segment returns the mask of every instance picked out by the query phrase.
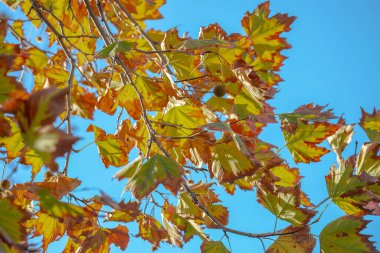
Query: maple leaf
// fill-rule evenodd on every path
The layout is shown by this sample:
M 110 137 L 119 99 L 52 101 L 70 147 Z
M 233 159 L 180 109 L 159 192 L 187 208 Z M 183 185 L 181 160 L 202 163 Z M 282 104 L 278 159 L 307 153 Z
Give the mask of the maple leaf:
M 68 92 L 68 88 L 62 89 L 57 89 L 53 87 L 52 88 L 40 90 L 32 94 L 20 107 L 16 113 L 16 115 L 20 128 L 25 144 L 35 151 L 46 163 L 51 164 L 57 156 L 63 156 L 66 152 L 70 151 L 72 146 L 78 140 L 79 139 L 73 136 L 53 127 L 52 124 L 56 119 L 65 109 L 65 98 Z
M 178 236 L 178 235 L 182 235 L 184 242 L 188 242 L 195 235 L 197 235 L 204 240 L 209 239 L 204 233 L 201 227 L 193 220 L 186 217 L 182 217 L 183 214 L 179 213 L 175 207 L 165 202 L 162 210 L 163 224 L 169 235 L 172 242 L 176 245 L 182 246 L 182 242 Z
M 295 123 L 300 120 L 306 121 L 309 122 L 321 121 L 325 121 L 336 118 L 332 112 L 332 108 L 325 111 L 322 111 L 328 106 L 321 106 L 315 105 L 314 107 L 313 102 L 309 104 L 303 105 L 296 109 L 294 112 L 290 113 L 283 113 L 279 115 L 280 119 L 287 122 L 288 123 Z
M 8 199 L 0 199 L 0 232 L 2 236 L 1 235 L 2 238 L 7 237 L 5 238 L 10 238 L 11 241 L 17 242 L 21 241 L 23 236 L 22 233 L 22 228 L 20 224 L 23 218 L 24 218 L 24 214 L 20 211 L 14 207 Z
M 129 202 L 125 203 L 120 203 L 118 209 L 114 209 L 114 210 L 107 214 L 106 221 L 110 221 L 129 222 L 136 220 L 136 218 L 140 215 L 139 204 L 136 202 Z
M 321 250 L 326 253 L 345 252 L 349 253 L 360 252 L 378 252 L 375 247 L 373 242 L 369 241 L 369 236 L 360 233 L 370 221 L 366 221 L 359 217 L 347 216 L 343 216 L 329 223 L 325 227 L 321 232 L 319 236 Z
M 282 120 L 281 127 L 283 132 L 287 147 L 292 155 L 296 163 L 302 162 L 306 163 L 315 162 L 319 161 L 321 157 L 330 151 L 322 147 L 316 146 L 323 141 L 329 136 L 335 133 L 338 128 L 336 125 L 331 124 L 323 122 L 316 122 L 309 124 L 305 124 L 302 122 L 298 122 L 294 129 L 288 129 L 289 125 Z
M 129 242 L 129 235 L 128 233 L 129 231 L 125 226 L 119 225 L 117 227 L 110 229 L 109 230 L 109 234 L 107 240 L 110 244 L 113 244 L 120 248 L 120 249 L 124 251 L 127 247 Z
M 64 196 L 71 192 L 78 187 L 81 183 L 81 181 L 75 178 L 71 178 L 61 175 L 56 175 L 49 178 L 44 182 L 38 182 L 33 185 L 35 186 L 42 189 L 48 189 L 51 195 L 58 199 L 60 199 Z
M 376 110 L 376 108 L 374 108 L 373 113 L 369 114 L 362 109 L 362 116 L 359 124 L 366 133 L 369 139 L 373 142 L 380 142 L 380 110 Z
M 363 172 L 367 173 L 372 176 L 375 177 L 380 178 L 380 156 L 378 155 L 380 147 L 380 143 L 365 143 L 361 148 L 356 162 L 357 174 L 360 174 L 359 175 Z
M 344 212 L 350 215 L 363 215 L 371 211 L 364 207 L 370 202 L 374 201 L 378 202 L 378 197 L 374 196 L 368 188 L 369 186 L 373 184 L 373 178 L 369 176 L 367 177 L 363 175 L 359 176 L 354 174 L 354 165 L 353 157 L 345 161 L 340 160 L 338 169 L 333 165 L 330 170 L 329 174 L 326 178 L 327 189 L 330 197 L 336 205 L 340 207 Z
M 230 252 L 221 241 L 204 241 L 201 246 L 201 252 L 204 253 L 228 253 Z
M 310 232 L 310 228 L 306 226 L 306 227 L 302 228 L 299 232 L 292 233 L 290 232 L 299 230 L 295 227 L 290 226 L 284 229 L 283 232 L 284 234 L 279 236 L 269 248 L 264 252 L 267 253 L 307 253 L 312 252 L 315 246 L 316 242 L 314 236 Z M 285 234 L 289 232 L 291 234 Z
M 145 197 L 151 193 L 159 184 L 163 184 L 163 186 L 169 190 L 175 195 L 176 195 L 181 185 L 182 180 L 181 176 L 184 172 L 182 167 L 177 163 L 173 160 L 164 156 L 159 154 L 155 154 L 154 156 L 150 158 L 147 162 L 142 165 L 129 180 L 128 184 L 126 185 L 125 189 L 129 190 L 137 199 L 141 199 Z
M 269 1 L 260 4 L 252 13 L 247 12 L 241 22 L 244 29 L 246 33 L 253 41 L 254 48 L 256 53 L 266 61 L 271 61 L 276 53 L 280 50 L 290 48 L 290 45 L 286 41 L 286 40 L 280 37 L 282 32 L 289 32 L 291 23 L 295 20 L 295 17 L 290 17 L 286 14 L 277 14 L 274 16 L 269 18 L 270 11 L 269 8 Z
M 66 231 L 65 225 L 56 218 L 44 213 L 40 211 L 36 213 L 36 218 L 27 221 L 26 226 L 27 228 L 31 228 L 34 232 L 34 236 L 43 236 L 42 240 L 42 244 L 43 252 L 46 252 L 48 247 L 50 243 L 55 241 L 59 238 L 62 238 Z
M 300 183 L 301 176 L 299 170 L 295 168 L 289 168 L 289 166 L 284 164 L 277 166 L 270 169 L 270 171 L 273 175 L 275 177 L 279 179 L 274 182 L 275 186 L 284 187 L 292 187 Z
M 343 125 L 332 135 L 327 138 L 329 144 L 335 153 L 340 157 L 341 157 L 342 153 L 346 147 L 351 141 L 353 134 L 354 125 L 345 125 L 345 124 L 344 120 L 342 123 Z
M 42 211 L 47 213 L 49 215 L 56 218 L 62 219 L 66 217 L 70 217 L 77 218 L 83 216 L 84 212 L 83 208 L 80 207 L 69 203 L 65 203 L 60 201 L 51 195 L 47 189 L 41 189 L 36 191 L 39 197 L 39 204 Z
M 161 241 L 166 240 L 168 236 L 167 232 L 161 224 L 161 223 L 151 216 L 144 214 L 138 221 L 139 230 L 139 234 L 138 235 L 143 239 L 148 241 L 152 244 L 153 244 L 152 248 L 153 250 L 159 247 Z
M 216 143 L 212 155 L 211 159 L 211 163 L 210 175 L 216 177 L 219 182 L 232 182 L 236 180 L 245 176 L 253 175 L 256 171 L 257 167 L 253 166 L 249 159 L 241 152 L 233 142 L 226 143 L 222 142 L 220 143 Z
M 257 195 L 258 202 L 279 218 L 289 222 L 293 225 L 299 227 L 305 224 L 314 216 L 315 212 L 304 208 L 300 208 L 300 185 L 298 185 L 289 189 L 280 189 L 274 190 L 264 184 L 260 184 L 258 188 Z
M 99 154 L 100 154 L 103 163 L 107 168 L 111 165 L 118 167 L 122 166 L 128 163 L 128 155 L 134 144 L 134 142 L 119 138 L 117 135 L 110 134 L 106 134 L 105 131 L 100 128 L 93 125 L 90 125 L 87 130 L 89 132 L 94 132 L 95 139 L 95 143 L 97 144 Z

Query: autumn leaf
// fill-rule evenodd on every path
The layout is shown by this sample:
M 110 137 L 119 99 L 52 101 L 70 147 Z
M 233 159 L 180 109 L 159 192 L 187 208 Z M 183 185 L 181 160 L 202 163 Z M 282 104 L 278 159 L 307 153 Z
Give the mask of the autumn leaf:
M 330 197 L 336 205 L 340 207 L 344 212 L 350 215 L 363 215 L 370 212 L 370 211 L 364 207 L 371 201 L 377 198 L 366 188 L 373 183 L 371 177 L 367 180 L 363 177 L 354 174 L 354 163 L 353 158 L 343 161 L 342 159 L 339 163 L 339 167 L 337 168 L 333 165 L 330 170 L 329 174 L 326 178 L 327 189 Z
M 362 116 L 359 124 L 361 127 L 366 133 L 369 139 L 373 142 L 380 142 L 380 110 L 376 110 L 376 108 L 374 108 L 373 113 L 369 114 L 362 109 Z
M 160 133 L 162 132 L 163 135 L 171 137 L 171 136 L 176 137 L 183 136 L 181 137 L 186 137 L 192 134 L 196 128 L 202 125 L 206 124 L 206 120 L 201 108 L 191 105 L 178 105 L 180 106 L 175 106 L 168 111 L 168 112 L 164 114 L 163 119 L 163 123 L 168 123 Z M 171 123 L 175 126 L 170 126 Z
M 97 144 L 99 154 L 100 154 L 103 163 L 107 169 L 110 165 L 118 167 L 122 166 L 128 163 L 129 152 L 132 149 L 134 142 L 123 139 L 117 137 L 119 136 L 112 134 L 106 134 L 105 131 L 100 128 L 93 125 L 90 125 L 87 130 L 89 132 L 94 132 L 95 139 L 95 143 Z
M 299 170 L 295 168 L 291 168 L 287 165 L 282 164 L 282 165 L 277 166 L 270 169 L 270 171 L 278 180 L 275 181 L 274 184 L 281 187 L 292 187 L 298 184 L 299 183 L 301 178 Z
M 181 176 L 184 172 L 182 168 L 173 160 L 164 156 L 159 154 L 156 154 L 151 158 L 139 168 L 137 170 L 135 174 L 130 178 L 128 183 L 125 188 L 131 192 L 136 199 L 141 199 L 145 197 L 151 193 L 159 184 L 163 184 L 163 186 L 169 190 L 175 195 L 176 195 L 181 185 L 182 180 Z
M 301 106 L 291 113 L 285 113 L 279 114 L 280 119 L 287 122 L 288 123 L 296 123 L 300 120 L 306 121 L 308 122 L 325 121 L 336 118 L 332 112 L 332 108 L 325 111 L 323 110 L 328 106 L 321 106 L 315 105 L 314 107 L 313 103 L 311 103 L 306 105 Z
M 318 147 L 317 144 L 319 144 L 323 141 L 329 136 L 335 133 L 338 128 L 338 126 L 327 123 L 321 122 L 317 122 L 309 124 L 305 124 L 299 121 L 294 130 L 287 127 L 289 126 L 286 122 L 282 121 L 282 129 L 286 143 L 286 144 L 296 163 L 303 162 L 305 163 L 316 162 L 320 160 L 320 157 L 329 152 L 328 150 L 322 147 Z
M 5 237 L 10 238 L 11 241 L 17 242 L 21 241 L 23 236 L 22 231 L 21 222 L 24 217 L 24 214 L 12 205 L 10 201 L 7 199 L 0 199 L 0 232 L 2 237 Z
M 20 128 L 25 144 L 35 151 L 48 164 L 52 162 L 56 157 L 63 156 L 66 152 L 70 151 L 72 146 L 77 140 L 79 139 L 73 136 L 53 127 L 52 124 L 56 119 L 65 109 L 65 97 L 68 93 L 68 89 L 58 89 L 54 88 L 45 89 L 35 92 L 21 105 L 16 114 Z
M 228 253 L 230 252 L 221 241 L 204 241 L 201 246 L 201 252 L 204 253 Z
M 347 216 L 343 216 L 329 223 L 321 232 L 319 236 L 321 250 L 326 253 L 347 252 L 347 253 L 362 252 L 378 252 L 374 246 L 373 242 L 369 241 L 369 236 L 360 233 L 366 226 L 369 222 L 364 220 L 359 217 Z
M 294 227 L 290 226 L 283 230 L 284 234 L 279 236 L 273 243 L 264 253 L 307 253 L 312 252 L 315 246 L 316 242 L 314 236 L 310 232 L 310 227 L 305 227 L 301 229 Z
M 108 213 L 105 221 L 112 221 L 125 222 L 125 223 L 134 221 L 140 215 L 139 204 L 136 202 L 128 202 L 126 203 L 120 203 L 118 209 L 115 209 Z
M 219 182 L 233 182 L 237 179 L 247 176 L 253 175 L 256 171 L 257 167 L 253 166 L 249 159 L 241 152 L 233 142 L 223 142 L 219 143 L 216 143 L 211 159 L 212 164 L 211 167 L 210 174 L 218 179 Z
M 65 225 L 56 218 L 49 215 L 40 211 L 36 213 L 36 218 L 28 221 L 26 225 L 28 229 L 29 228 L 33 229 L 34 233 L 34 236 L 43 236 L 42 240 L 43 246 L 42 244 L 43 252 L 46 252 L 48 247 L 50 243 L 55 241 L 59 238 L 62 238 L 66 231 L 66 229 Z
M 261 184 L 257 192 L 257 196 L 258 202 L 279 218 L 289 222 L 293 225 L 297 227 L 303 226 L 305 224 L 313 217 L 315 213 L 314 211 L 303 208 L 300 207 L 300 185 L 295 186 L 290 190 L 281 189 L 273 190 L 263 184 Z
M 102 59 L 103 58 L 114 57 L 119 53 L 124 53 L 128 52 L 132 50 L 134 46 L 134 43 L 125 41 L 120 41 L 112 43 L 101 50 L 94 55 L 94 58 L 98 58 Z
M 143 239 L 148 241 L 153 245 L 152 249 L 159 247 L 161 241 L 165 240 L 168 236 L 167 232 L 161 224 L 161 223 L 156 220 L 156 219 L 149 215 L 143 215 L 138 221 L 139 233 L 138 235 Z
M 365 143 L 361 148 L 356 162 L 357 174 L 361 174 L 363 172 L 367 173 L 372 176 L 375 177 L 380 178 L 380 156 L 378 155 L 380 147 L 380 143 Z
M 253 13 L 249 13 L 247 12 L 241 22 L 244 29 L 246 33 L 253 41 L 253 43 L 256 53 L 266 61 L 271 61 L 275 54 L 281 50 L 289 48 L 290 46 L 285 39 L 280 37 L 281 33 L 289 31 L 291 23 L 295 20 L 295 17 L 290 17 L 286 14 L 276 14 L 275 16 L 269 17 L 270 12 L 269 7 L 269 1 L 261 4 L 255 9 Z
M 81 181 L 75 178 L 71 178 L 61 175 L 56 175 L 49 178 L 44 182 L 38 182 L 33 185 L 41 189 L 48 189 L 51 195 L 58 199 L 60 199 L 64 196 L 71 192 L 78 187 L 81 183 Z
M 341 157 L 342 153 L 346 147 L 351 141 L 353 134 L 354 125 L 345 125 L 345 121 L 344 124 L 332 135 L 327 138 L 329 144 L 333 150 L 337 155 Z
M 62 219 L 66 217 L 71 217 L 75 218 L 83 216 L 84 212 L 83 208 L 80 207 L 69 203 L 65 203 L 60 201 L 51 195 L 48 190 L 44 189 L 37 191 L 39 198 L 39 203 L 41 210 L 42 211 L 55 218 Z

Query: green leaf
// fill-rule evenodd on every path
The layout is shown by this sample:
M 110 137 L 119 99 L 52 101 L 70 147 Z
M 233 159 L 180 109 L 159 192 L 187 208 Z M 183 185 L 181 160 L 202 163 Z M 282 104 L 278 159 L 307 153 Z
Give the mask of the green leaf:
M 295 126 L 282 121 L 282 128 L 287 147 L 292 155 L 296 163 L 302 162 L 307 163 L 320 161 L 320 157 L 329 152 L 330 151 L 322 147 L 318 147 L 317 144 L 319 144 L 336 131 L 338 126 L 323 122 L 317 122 L 310 124 L 305 124 L 300 121 Z
M 114 57 L 115 55 L 115 49 L 117 45 L 117 42 L 113 42 L 115 43 L 112 43 L 96 53 L 94 56 L 94 58 L 101 58 L 101 59 L 110 57 Z
M 131 192 L 136 199 L 141 199 L 149 195 L 159 184 L 163 184 L 163 186 L 169 190 L 175 195 L 176 195 L 181 185 L 182 179 L 181 177 L 184 172 L 182 167 L 177 163 L 173 160 L 164 156 L 159 154 L 156 154 L 148 160 L 145 164 L 143 164 L 131 178 L 125 188 Z
M 128 52 L 132 50 L 135 44 L 136 43 L 124 41 L 120 41 L 112 43 L 96 53 L 94 56 L 94 58 L 98 58 L 102 59 L 110 57 L 115 57 L 117 53 L 124 53 Z
M 186 40 L 180 44 L 179 49 L 202 49 L 206 47 L 232 47 L 232 44 L 229 43 L 225 41 L 216 39 L 204 39 L 200 40 L 196 39 L 188 39 Z
M 321 232 L 319 236 L 320 242 L 320 246 L 321 250 L 325 253 L 355 253 L 359 252 L 368 253 L 378 252 L 374 246 L 373 242 L 369 241 L 369 236 L 360 233 L 366 226 L 369 222 L 364 220 L 359 217 L 347 216 L 343 216 L 329 223 Z
M 13 241 L 18 242 L 22 239 L 21 226 L 21 221 L 23 218 L 23 214 L 15 207 L 14 207 L 8 199 L 0 199 L 0 233 L 7 236 L 8 237 Z
M 250 115 L 251 114 L 256 115 L 260 114 L 262 106 L 260 101 L 251 96 L 250 94 L 245 87 L 240 91 L 240 93 L 235 97 L 234 104 L 234 110 L 239 116 L 239 118 L 244 118 Z
M 204 241 L 201 246 L 201 252 L 204 253 L 228 253 L 230 252 L 221 241 Z

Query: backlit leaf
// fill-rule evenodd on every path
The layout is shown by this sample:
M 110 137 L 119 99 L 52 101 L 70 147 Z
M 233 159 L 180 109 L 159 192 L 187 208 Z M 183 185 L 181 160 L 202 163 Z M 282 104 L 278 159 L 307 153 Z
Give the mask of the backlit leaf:
M 289 222 L 293 225 L 298 227 L 302 226 L 308 222 L 316 212 L 303 208 L 300 207 L 300 187 L 299 185 L 295 187 L 291 190 L 273 190 L 268 187 L 261 185 L 258 189 L 257 194 L 258 202 L 279 218 Z
M 359 124 L 366 133 L 369 139 L 373 142 L 380 142 L 380 110 L 376 110 L 376 108 L 375 107 L 372 114 L 369 114 L 362 109 L 362 116 Z
M 167 232 L 161 224 L 161 223 L 156 220 L 156 219 L 149 215 L 145 215 L 140 218 L 138 222 L 139 230 L 139 236 L 143 239 L 148 241 L 152 244 L 154 248 L 159 247 L 161 241 L 165 240 L 168 236 Z
M 220 143 L 216 143 L 212 156 L 211 161 L 212 163 L 210 172 L 213 176 L 217 178 L 219 182 L 232 182 L 242 177 L 252 175 L 257 169 L 257 167 L 253 166 L 249 159 L 241 152 L 233 142 L 222 142 Z
M 365 252 L 367 253 L 378 252 L 374 246 L 373 242 L 369 241 L 369 236 L 361 234 L 361 231 L 366 228 L 366 226 L 369 222 L 362 219 L 362 218 L 350 216 L 343 216 L 329 223 L 321 232 L 319 236 L 320 242 L 321 251 L 325 253 L 348 253 Z
M 28 228 L 32 228 L 34 231 L 34 236 L 43 236 L 42 240 L 43 244 L 42 246 L 45 253 L 50 243 L 62 238 L 66 230 L 66 229 L 65 225 L 56 218 L 42 212 L 38 212 L 35 219 L 30 220 L 26 223 Z
M 181 176 L 184 172 L 181 166 L 173 160 L 164 156 L 159 154 L 155 154 L 154 156 L 150 158 L 147 162 L 143 164 L 129 180 L 128 184 L 126 185 L 126 189 L 128 190 L 138 199 L 145 197 L 151 193 L 159 184 L 163 184 L 164 187 L 171 191 L 174 195 L 177 194 L 182 182 Z
M 318 147 L 317 144 L 319 144 L 336 131 L 338 127 L 334 125 L 327 123 L 321 122 L 317 122 L 310 124 L 305 124 L 300 122 L 296 125 L 295 129 L 288 129 L 288 124 L 282 121 L 282 128 L 286 144 L 296 163 L 303 162 L 305 163 L 316 162 L 320 160 L 320 157 L 329 152 L 328 150 L 322 147 Z
M 228 253 L 230 252 L 221 241 L 204 241 L 201 246 L 201 252 L 204 253 Z
M 129 153 L 133 146 L 133 143 L 134 142 L 119 138 L 117 135 L 110 134 L 106 134 L 106 132 L 100 128 L 91 124 L 87 130 L 89 133 L 90 131 L 94 132 L 95 138 L 95 142 L 97 145 L 99 154 L 100 154 L 103 163 L 107 169 L 110 165 L 118 167 L 122 166 L 128 163 Z
M 352 158 L 345 161 L 339 161 L 339 167 L 337 168 L 333 165 L 330 170 L 329 174 L 326 178 L 327 189 L 330 197 L 336 205 L 340 207 L 344 212 L 350 215 L 363 215 L 370 212 L 364 207 L 372 200 L 375 198 L 371 192 L 367 188 L 368 184 L 372 184 L 371 179 L 368 179 L 371 181 L 366 181 L 364 177 L 359 177 L 358 175 L 354 175 L 354 163 Z
M 310 232 L 310 228 L 306 227 L 300 230 L 299 228 L 291 226 L 282 231 L 290 234 L 280 235 L 274 242 L 266 251 L 266 253 L 309 253 L 313 252 L 314 246 L 315 248 L 316 241 L 314 237 Z M 293 233 L 291 232 L 296 231 Z
M 22 238 L 22 228 L 20 224 L 24 216 L 22 212 L 17 209 L 12 205 L 8 199 L 0 199 L 0 233 L 8 237 L 13 241 L 15 242 L 19 242 Z
M 372 176 L 379 178 L 380 178 L 380 157 L 379 155 L 380 143 L 365 143 L 362 147 L 357 158 L 356 165 L 357 169 L 357 173 L 360 174 L 363 172 L 365 172 Z

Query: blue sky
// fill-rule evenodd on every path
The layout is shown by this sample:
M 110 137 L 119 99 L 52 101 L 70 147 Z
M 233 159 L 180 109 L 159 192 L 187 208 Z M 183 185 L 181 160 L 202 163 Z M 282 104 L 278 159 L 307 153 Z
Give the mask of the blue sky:
M 280 73 L 285 81 L 279 85 L 280 91 L 270 105 L 277 107 L 277 112 L 289 112 L 301 105 L 312 102 L 322 105 L 328 104 L 338 116 L 343 114 L 348 123 L 357 123 L 360 118 L 360 106 L 369 112 L 375 106 L 380 109 L 380 91 L 378 77 L 380 70 L 379 60 L 380 56 L 380 0 L 335 0 L 331 1 L 291 0 L 284 1 L 274 0 L 271 4 L 272 14 L 283 12 L 297 17 L 292 30 L 286 36 L 293 47 L 284 53 L 289 57 Z M 177 26 L 181 33 L 188 32 L 191 36 L 196 37 L 200 27 L 217 22 L 229 33 L 236 32 L 243 33 L 240 21 L 246 11 L 252 11 L 261 1 L 233 0 L 204 0 L 180 1 L 168 0 L 166 5 L 162 8 L 163 20 L 148 22 L 148 26 L 164 30 Z M 230 211 L 230 227 L 252 232 L 266 232 L 272 230 L 275 222 L 274 216 L 257 204 L 254 192 L 245 192 L 239 191 L 233 196 L 225 194 L 223 190 L 219 190 L 220 196 Z M 73 155 L 69 175 L 83 180 L 88 188 L 101 188 L 118 200 L 126 181 L 120 182 L 112 181 L 112 176 L 118 169 L 112 168 L 106 170 L 99 159 L 95 145 L 91 145 L 78 154 Z M 324 179 L 335 160 L 334 154 L 328 154 L 317 164 L 298 165 L 303 176 L 303 189 L 316 204 L 327 196 Z M 259 240 L 230 235 L 232 249 L 234 253 L 250 251 L 259 252 L 263 249 Z M 324 225 L 343 214 L 336 206 L 330 205 L 320 222 L 314 225 L 312 232 L 318 234 Z M 285 143 L 278 126 L 273 126 L 264 131 L 262 138 L 279 146 Z M 200 239 L 194 239 L 182 249 L 173 248 L 164 244 L 157 252 L 199 252 Z M 95 117 L 96 124 L 110 132 L 115 131 L 115 119 L 98 112 Z M 83 146 L 93 139 L 92 133 L 84 133 L 89 121 L 75 121 L 74 126 L 83 138 L 76 148 Z M 132 237 L 127 252 L 150 252 L 150 244 Z M 373 240 L 380 242 L 380 219 L 371 217 L 374 221 L 365 232 L 374 235 Z M 362 130 L 356 127 L 353 141 L 358 140 L 359 144 L 367 141 Z M 65 238 L 50 247 L 48 252 L 58 252 L 64 246 Z M 222 234 L 214 231 L 210 236 L 215 240 L 219 240 Z M 281 154 L 290 161 L 292 160 L 288 152 L 284 149 Z M 352 154 L 354 149 L 353 144 L 347 149 L 346 154 Z M 136 227 L 128 225 L 132 232 L 137 234 Z M 123 198 L 129 199 L 130 195 L 126 193 Z M 265 245 L 270 245 L 272 241 L 266 240 Z M 112 252 L 121 252 L 117 249 L 113 248 Z M 278 227 L 285 226 L 280 221 Z M 380 243 L 376 245 L 380 249 Z

